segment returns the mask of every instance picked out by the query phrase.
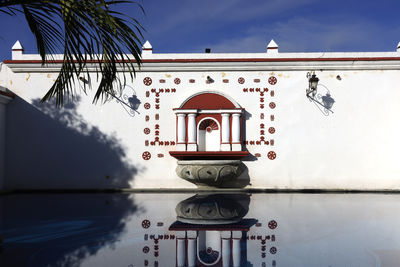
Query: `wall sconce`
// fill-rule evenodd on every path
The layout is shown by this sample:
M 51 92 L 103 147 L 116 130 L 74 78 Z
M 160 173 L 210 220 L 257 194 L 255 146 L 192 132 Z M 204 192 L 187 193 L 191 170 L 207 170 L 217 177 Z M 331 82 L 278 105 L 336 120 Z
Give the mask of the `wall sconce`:
M 309 85 L 307 89 L 306 90 L 306 95 L 309 100 L 313 102 L 317 105 L 321 106 L 325 109 L 321 110 L 326 116 L 330 112 L 334 113 L 331 109 L 335 101 L 331 96 L 329 90 L 324 86 L 322 87 L 325 87 L 327 91 L 325 95 L 317 94 L 319 79 L 316 75 L 315 72 L 316 71 L 312 71 L 307 73 L 306 77 L 308 78 Z
M 311 94 L 313 98 L 314 98 L 317 92 L 317 90 L 319 79 L 320 78 L 316 77 L 315 71 L 311 71 L 313 72 L 308 72 L 306 77 L 308 78 L 309 86 L 309 87 L 306 91 L 307 96 L 309 99 Z

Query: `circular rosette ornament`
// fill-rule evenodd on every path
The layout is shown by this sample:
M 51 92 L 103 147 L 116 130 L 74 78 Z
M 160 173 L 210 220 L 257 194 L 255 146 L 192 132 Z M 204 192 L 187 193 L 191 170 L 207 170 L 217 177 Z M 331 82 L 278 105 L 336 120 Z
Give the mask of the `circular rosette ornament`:
M 151 157 L 151 153 L 147 151 L 145 151 L 144 153 L 143 151 L 142 158 L 145 160 L 149 160 Z
M 145 77 L 143 80 L 144 85 L 149 86 L 152 84 L 152 79 L 149 77 Z
M 270 160 L 274 160 L 276 157 L 276 153 L 273 151 L 269 151 L 267 155 L 267 156 Z
M 269 84 L 274 85 L 277 83 L 277 78 L 273 76 L 271 76 L 271 78 L 270 76 L 268 80 Z

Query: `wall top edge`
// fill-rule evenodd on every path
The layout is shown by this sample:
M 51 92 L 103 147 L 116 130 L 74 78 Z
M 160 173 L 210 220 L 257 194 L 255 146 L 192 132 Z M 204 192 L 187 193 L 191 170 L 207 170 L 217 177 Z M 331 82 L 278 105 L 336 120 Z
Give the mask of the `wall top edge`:
M 331 58 L 319 59 L 286 59 L 274 60 L 268 59 L 262 60 L 262 59 L 250 61 L 251 60 L 239 60 L 235 59 L 229 60 L 224 60 L 206 61 L 200 60 L 196 61 L 192 60 L 156 61 L 144 61 L 140 68 L 135 67 L 135 71 L 140 72 L 158 72 L 173 71 L 180 72 L 203 71 L 269 71 L 274 70 L 278 71 L 327 70 L 400 70 L 400 57 L 386 57 L 382 58 L 345 58 L 335 59 Z M 47 64 L 43 66 L 39 63 L 32 61 L 3 61 L 13 72 L 59 72 L 62 63 Z M 88 62 L 87 67 L 88 71 L 95 72 L 98 70 L 97 64 Z M 120 72 L 129 70 L 121 65 L 117 67 Z
M 265 52 L 257 53 L 142 53 L 142 60 L 160 60 L 183 59 L 240 59 L 263 58 L 339 58 L 343 57 L 347 58 L 370 57 L 400 57 L 400 51 L 393 51 L 389 52 L 289 52 L 269 53 Z M 21 53 L 12 57 L 12 60 L 36 60 L 41 62 L 41 58 L 39 54 L 27 54 Z M 54 54 L 51 58 L 56 61 L 62 61 L 65 55 L 61 54 Z M 134 61 L 134 57 L 130 54 L 128 54 L 124 57 Z M 101 55 L 93 55 L 92 58 L 101 58 Z

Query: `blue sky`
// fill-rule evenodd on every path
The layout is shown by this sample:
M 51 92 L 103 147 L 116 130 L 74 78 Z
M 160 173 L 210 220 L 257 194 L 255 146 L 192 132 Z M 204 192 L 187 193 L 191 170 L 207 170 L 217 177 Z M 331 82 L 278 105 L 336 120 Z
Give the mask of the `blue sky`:
M 278 44 L 281 52 L 358 51 L 395 51 L 400 38 L 400 1 L 392 0 L 371 1 L 337 0 L 333 1 L 323 0 L 176 0 L 172 1 L 164 0 L 143 0 L 142 4 L 146 12 L 145 17 L 133 9 L 123 10 L 128 14 L 136 17 L 146 29 L 145 39 L 151 41 L 154 53 L 177 52 L 203 52 L 205 48 L 211 48 L 213 52 L 263 52 L 270 39 L 274 39 Z M 24 47 L 26 53 L 36 53 L 35 42 L 23 17 L 13 18 L 0 13 L 0 22 L 2 26 L 0 32 L 0 60 L 10 59 L 12 46 L 16 40 L 20 40 Z

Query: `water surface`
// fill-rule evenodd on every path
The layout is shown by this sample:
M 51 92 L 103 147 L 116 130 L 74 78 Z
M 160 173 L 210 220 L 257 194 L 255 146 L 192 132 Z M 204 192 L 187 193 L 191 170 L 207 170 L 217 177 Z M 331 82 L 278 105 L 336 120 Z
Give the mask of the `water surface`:
M 392 194 L 181 194 L 14 194 L 0 196 L 0 266 L 105 266 L 126 267 L 149 266 L 361 266 L 400 266 L 400 195 Z

